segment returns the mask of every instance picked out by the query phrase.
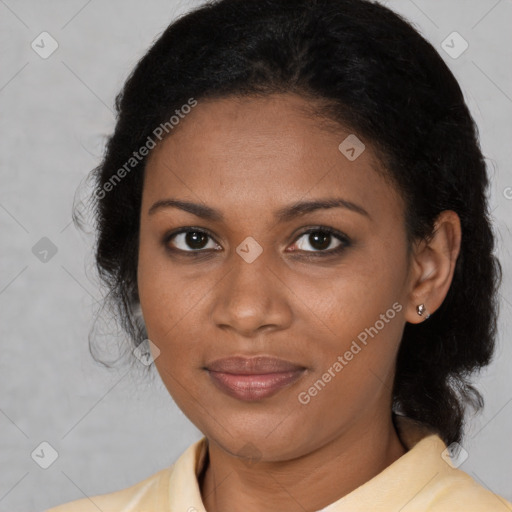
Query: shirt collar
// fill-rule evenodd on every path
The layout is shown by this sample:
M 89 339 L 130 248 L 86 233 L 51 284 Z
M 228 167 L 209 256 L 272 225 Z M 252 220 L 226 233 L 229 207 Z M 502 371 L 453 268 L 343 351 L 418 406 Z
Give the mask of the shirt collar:
M 319 512 L 362 512 L 382 510 L 407 510 L 406 504 L 414 500 L 414 506 L 418 506 L 423 498 L 418 494 L 430 483 L 454 470 L 443 459 L 441 455 L 447 447 L 438 434 L 423 424 L 404 416 L 394 415 L 395 423 L 400 439 L 408 451 L 398 459 L 374 477 L 338 500 L 323 508 Z M 208 445 L 207 437 L 203 437 L 185 450 L 175 463 L 169 480 L 169 496 L 170 510 L 201 512 L 206 512 L 202 500 L 198 480 L 198 476 L 203 468 L 207 453 Z M 420 507 L 414 510 L 424 510 Z

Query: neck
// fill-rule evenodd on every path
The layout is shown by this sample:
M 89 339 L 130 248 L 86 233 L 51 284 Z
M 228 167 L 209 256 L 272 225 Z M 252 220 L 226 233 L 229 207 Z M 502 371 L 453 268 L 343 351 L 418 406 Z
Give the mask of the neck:
M 281 512 L 285 509 L 299 509 L 309 512 L 317 511 L 346 495 L 378 474 L 404 454 L 407 450 L 400 441 L 390 416 L 378 420 L 374 418 L 362 418 L 341 435 L 330 440 L 314 451 L 292 460 L 278 461 L 261 461 L 253 465 L 248 465 L 238 457 L 234 457 L 214 442 L 209 442 L 208 453 L 203 471 L 198 480 L 204 505 L 208 512 L 231 512 L 242 510 L 249 512 Z

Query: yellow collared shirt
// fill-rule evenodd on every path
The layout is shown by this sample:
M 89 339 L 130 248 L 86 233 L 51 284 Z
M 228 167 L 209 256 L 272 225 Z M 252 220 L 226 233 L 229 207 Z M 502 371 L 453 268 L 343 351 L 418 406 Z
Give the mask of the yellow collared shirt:
M 323 508 L 319 512 L 512 512 L 512 503 L 482 486 L 461 469 L 452 467 L 442 455 L 447 447 L 440 437 L 422 425 L 406 417 L 396 416 L 396 424 L 402 443 L 409 449 L 406 453 L 374 477 L 348 494 Z M 208 440 L 204 437 L 185 450 L 173 465 L 158 472 L 144 480 L 125 489 L 114 492 L 76 500 L 47 510 L 47 512 L 206 512 L 201 497 L 198 479 L 206 457 Z

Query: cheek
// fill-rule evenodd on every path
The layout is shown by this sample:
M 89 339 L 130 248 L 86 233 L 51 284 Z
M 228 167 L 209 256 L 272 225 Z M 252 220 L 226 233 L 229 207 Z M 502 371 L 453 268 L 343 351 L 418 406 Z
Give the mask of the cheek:
M 179 320 L 183 317 L 186 310 L 188 299 L 186 291 L 182 290 L 178 281 L 170 274 L 168 265 L 154 248 L 141 237 L 137 275 L 137 282 L 140 302 L 148 337 L 160 349 L 160 355 L 155 362 L 157 367 L 163 359 L 169 359 L 166 355 L 171 348 L 172 341 L 175 337 L 175 331 L 180 324 Z
M 328 338 L 346 338 L 358 336 L 359 332 L 372 325 L 379 319 L 379 315 L 392 307 L 393 303 L 401 299 L 401 283 L 405 277 L 401 269 L 402 264 L 397 257 L 394 264 L 390 263 L 394 259 L 386 255 L 383 248 L 376 247 L 353 255 L 346 265 L 340 265 L 323 284 L 316 281 L 308 281 L 308 286 L 299 282 L 295 283 L 294 289 L 305 305 L 304 314 L 317 319 L 318 326 L 324 330 Z
M 198 347 L 204 340 L 198 339 L 197 312 L 200 307 L 205 294 L 205 288 L 198 286 L 190 286 L 185 278 L 171 266 L 164 251 L 156 249 L 141 237 L 139 252 L 138 275 L 138 288 L 141 307 L 149 339 L 159 348 L 160 354 L 155 363 L 166 385 L 172 385 L 172 375 L 182 372 L 184 376 L 179 379 L 186 378 L 186 370 L 194 366 L 199 366 L 198 358 L 200 354 Z
M 137 276 L 137 282 L 141 306 L 148 333 L 158 333 L 161 337 L 163 328 L 169 329 L 183 315 L 183 311 L 187 309 L 188 303 L 191 300 L 189 290 L 181 285 L 179 274 L 173 271 L 165 251 L 158 241 L 156 235 L 151 234 L 149 230 L 142 228 L 140 237 Z
M 404 326 L 403 313 L 405 309 L 402 303 L 402 284 L 405 279 L 405 259 L 387 244 L 379 244 L 361 251 L 361 256 L 352 258 L 350 266 L 341 267 L 335 278 L 331 280 L 328 290 L 312 287 L 303 294 L 311 299 L 309 316 L 312 320 L 316 318 L 319 327 L 325 335 L 320 346 L 318 346 L 319 364 L 316 369 L 315 380 L 327 372 L 325 376 L 333 392 L 325 395 L 326 400 L 336 400 L 336 396 L 355 397 L 361 395 L 371 396 L 389 376 L 395 361 Z M 343 361 L 337 360 L 340 355 Z
M 178 406 L 190 418 L 189 413 L 190 403 L 197 399 L 200 394 L 196 387 L 196 380 L 192 377 L 197 373 L 196 369 L 201 365 L 199 347 L 200 340 L 194 340 L 194 327 L 189 323 L 194 322 L 194 305 L 198 303 L 197 295 L 184 288 L 177 277 L 169 274 L 169 269 L 150 258 L 142 250 L 140 254 L 138 282 L 140 302 L 149 339 L 159 348 L 159 354 L 155 361 L 155 365 L 163 383 Z
M 403 326 L 399 303 L 388 304 L 384 307 L 366 302 L 360 310 L 356 303 L 347 303 L 344 314 L 338 314 L 338 321 L 331 325 L 331 331 L 339 335 L 335 337 L 331 334 L 322 341 L 322 347 L 317 354 L 317 364 L 314 372 L 301 389 L 301 403 L 309 401 L 303 412 L 321 415 L 329 424 L 328 418 L 335 422 L 339 420 L 340 414 L 346 418 L 358 416 L 362 411 L 376 407 L 382 397 L 391 389 L 395 363 Z

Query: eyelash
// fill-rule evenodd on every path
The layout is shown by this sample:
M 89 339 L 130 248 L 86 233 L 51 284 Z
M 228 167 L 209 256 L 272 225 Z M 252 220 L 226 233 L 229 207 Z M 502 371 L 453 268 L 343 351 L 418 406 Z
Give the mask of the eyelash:
M 341 242 L 339 246 L 328 251 L 324 250 L 305 251 L 298 249 L 291 252 L 295 253 L 304 252 L 307 256 L 320 257 L 326 257 L 340 254 L 342 252 L 351 245 L 350 239 L 342 233 L 332 228 L 325 226 L 315 226 L 300 233 L 294 240 L 294 244 L 305 235 L 321 232 L 331 235 Z M 176 236 L 182 233 L 194 232 L 198 233 L 205 234 L 218 245 L 213 235 L 207 230 L 203 228 L 196 228 L 192 227 L 184 227 L 174 231 L 165 234 L 162 242 L 167 249 L 173 253 L 180 253 L 187 256 L 194 257 L 198 257 L 203 256 L 213 249 L 200 249 L 187 251 L 170 247 L 169 242 Z

